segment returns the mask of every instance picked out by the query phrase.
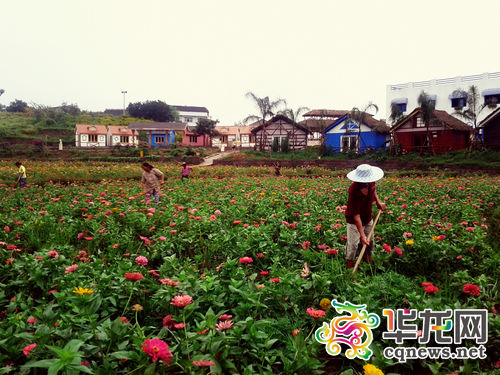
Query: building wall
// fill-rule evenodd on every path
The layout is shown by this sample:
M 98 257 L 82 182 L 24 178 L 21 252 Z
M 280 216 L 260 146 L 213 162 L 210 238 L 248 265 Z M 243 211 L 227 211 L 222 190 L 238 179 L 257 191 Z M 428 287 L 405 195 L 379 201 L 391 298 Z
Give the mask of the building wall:
M 190 125 L 196 125 L 196 124 L 200 118 L 208 118 L 209 116 L 208 112 L 196 112 L 182 111 L 178 111 L 179 115 L 179 121 L 182 122 L 187 123 Z
M 391 101 L 397 99 L 406 97 L 408 101 L 406 110 L 403 114 L 408 114 L 418 107 L 417 98 L 423 90 L 429 95 L 436 95 L 436 109 L 445 111 L 451 114 L 455 112 L 451 105 L 451 100 L 449 96 L 452 92 L 458 89 L 467 91 L 469 87 L 473 85 L 477 87 L 480 95 L 480 104 L 484 103 L 484 98 L 481 94 L 483 90 L 500 88 L 500 72 L 494 73 L 486 73 L 477 75 L 463 76 L 441 79 L 434 79 L 426 81 L 412 82 L 403 84 L 387 85 L 386 92 L 386 110 L 387 118 L 389 118 L 391 111 Z M 478 122 L 485 118 L 489 114 L 494 110 L 486 108 L 479 114 Z
M 186 146 L 201 147 L 210 147 L 211 145 L 210 137 L 207 135 L 197 135 L 193 133 L 191 133 L 185 132 L 182 139 L 182 144 Z M 190 138 L 191 137 L 193 137 L 196 136 L 196 142 L 192 142 Z
M 120 142 L 121 138 L 121 135 L 114 135 L 110 134 L 109 136 L 108 134 L 108 145 L 113 146 L 137 146 L 138 144 L 138 136 L 126 135 L 124 136 L 128 136 L 128 142 Z
M 262 143 L 265 151 L 271 149 L 274 137 L 279 137 L 281 138 L 288 137 L 290 150 L 299 149 L 303 149 L 307 147 L 307 136 L 306 132 L 284 121 L 279 121 L 266 126 L 265 131 L 261 129 L 255 132 L 255 143 L 256 147 L 260 148 Z
M 345 136 L 357 137 L 359 130 L 355 124 L 350 120 L 346 123 L 345 120 L 328 130 L 325 136 L 325 145 L 336 152 L 342 152 L 342 138 Z M 364 124 L 361 124 L 361 142 L 360 149 L 362 153 L 371 150 L 385 149 L 386 146 L 385 142 L 389 139 L 389 135 L 376 132 Z
M 495 150 L 500 151 L 500 116 L 496 116 L 496 118 L 490 121 L 484 129 L 483 131 L 484 139 L 484 143 L 486 147 Z
M 107 145 L 106 138 L 108 137 L 104 134 L 98 134 L 97 137 L 97 142 L 89 142 L 89 134 L 80 134 L 77 132 L 75 132 L 75 146 L 78 147 L 106 147 Z
M 441 126 L 442 127 L 430 127 L 429 132 L 432 149 L 435 153 L 443 153 L 467 148 L 469 143 L 469 134 L 466 132 L 455 131 Z M 419 152 L 423 150 L 427 132 L 426 128 L 407 128 L 401 127 L 400 129 L 396 130 L 394 136 L 396 141 L 401 147 L 402 151 L 406 153 L 413 152 Z

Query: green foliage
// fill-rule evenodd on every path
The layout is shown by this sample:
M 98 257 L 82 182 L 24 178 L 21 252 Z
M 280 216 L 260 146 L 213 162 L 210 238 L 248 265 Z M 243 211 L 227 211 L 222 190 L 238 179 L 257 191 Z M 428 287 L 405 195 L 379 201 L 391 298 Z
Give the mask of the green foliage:
M 8 112 L 15 113 L 21 113 L 26 111 L 28 107 L 27 103 L 21 100 L 17 99 L 16 100 L 10 103 L 9 106 L 6 107 L 6 111 Z
M 127 112 L 134 117 L 156 121 L 161 122 L 167 122 L 176 120 L 175 113 L 169 105 L 162 101 L 159 100 L 155 101 L 148 101 L 144 102 L 130 103 L 127 108 Z
M 274 137 L 273 140 L 271 148 L 272 152 L 278 152 L 280 149 L 279 139 L 278 137 Z

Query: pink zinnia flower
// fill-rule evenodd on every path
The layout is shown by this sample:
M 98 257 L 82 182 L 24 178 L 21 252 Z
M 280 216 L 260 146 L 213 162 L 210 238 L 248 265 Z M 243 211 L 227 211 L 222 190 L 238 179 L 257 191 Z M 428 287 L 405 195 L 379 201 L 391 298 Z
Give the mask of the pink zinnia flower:
M 143 277 L 142 273 L 125 273 L 124 276 L 127 279 L 132 281 L 136 281 L 141 280 L 144 276 Z
M 65 274 L 71 273 L 77 270 L 78 269 L 78 265 L 76 264 L 72 264 L 74 265 L 71 265 L 65 268 Z
M 148 355 L 152 356 L 152 361 L 155 362 L 159 359 L 163 361 L 168 366 L 173 356 L 171 352 L 168 349 L 168 344 L 160 339 L 155 338 L 153 339 L 146 339 L 142 346 L 142 350 Z
M 216 329 L 219 331 L 224 331 L 230 329 L 233 325 L 234 324 L 233 321 L 229 320 L 224 320 L 226 321 L 222 321 L 216 324 Z
M 30 324 L 34 324 L 37 320 L 37 319 L 32 317 L 28 319 L 27 318 L 27 322 Z
M 472 295 L 479 296 L 480 294 L 480 290 L 478 286 L 473 284 L 467 283 L 463 286 L 463 292 Z
M 217 319 L 221 320 L 225 320 L 230 319 L 234 316 L 228 314 L 224 314 L 218 317 L 220 318 Z
M 38 344 L 34 343 L 29 345 L 25 347 L 24 346 L 23 353 L 24 355 L 28 356 L 30 353 L 37 345 Z
M 409 238 L 413 236 L 412 233 L 406 232 L 405 233 L 404 231 L 403 236 Z
M 473 227 L 467 227 L 464 229 L 470 232 L 474 232 L 475 228 Z
M 172 286 L 176 286 L 180 284 L 180 282 L 178 281 L 176 282 L 170 279 L 160 279 L 160 281 L 162 284 L 166 284 Z
M 317 246 L 319 250 L 324 250 L 328 248 L 328 246 L 326 245 L 319 245 Z
M 253 263 L 253 259 L 250 257 L 243 257 L 239 259 L 239 262 L 243 264 L 248 264 Z
M 269 272 L 267 271 L 261 271 L 260 274 L 261 276 L 265 276 L 269 274 Z
M 306 311 L 307 314 L 314 318 L 319 318 L 323 317 L 326 313 L 325 311 L 321 310 L 316 310 L 313 308 L 308 308 Z
M 263 253 L 258 253 L 257 256 L 257 258 L 261 259 L 263 257 Z
M 49 252 L 48 250 L 48 255 L 53 258 L 58 258 L 59 256 L 58 252 L 55 250 L 50 250 Z
M 142 256 L 139 256 L 135 258 L 135 262 L 140 265 L 142 266 L 146 266 L 148 263 L 148 259 L 146 257 Z
M 304 241 L 302 244 L 302 246 L 303 250 L 307 250 L 311 243 L 310 241 Z
M 310 272 L 309 268 L 307 264 L 308 263 L 304 263 L 303 269 L 302 269 L 301 273 L 301 277 L 303 278 L 307 278 L 309 276 Z
M 171 304 L 177 307 L 183 308 L 184 307 L 192 303 L 193 302 L 193 298 L 189 295 L 180 295 L 173 297 L 171 300 Z
M 241 221 L 239 220 L 234 220 L 233 223 L 235 225 L 241 224 Z
M 210 215 L 209 219 L 212 221 L 214 221 L 218 218 L 214 215 Z
M 207 367 L 214 366 L 216 365 L 214 361 L 206 360 L 200 360 L 198 361 L 192 361 L 192 364 L 198 367 Z
M 402 249 L 398 247 L 396 247 L 395 246 L 394 251 L 397 255 L 402 256 Z
M 280 279 L 278 278 L 270 278 L 271 281 L 275 283 L 279 283 L 280 281 Z
M 174 328 L 179 329 L 181 329 L 185 327 L 185 323 L 181 322 L 181 323 L 174 324 Z

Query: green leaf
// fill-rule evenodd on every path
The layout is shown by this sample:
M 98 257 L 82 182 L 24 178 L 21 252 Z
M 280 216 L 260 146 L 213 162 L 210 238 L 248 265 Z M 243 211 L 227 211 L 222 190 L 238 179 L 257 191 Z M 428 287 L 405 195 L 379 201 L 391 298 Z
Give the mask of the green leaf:
M 32 361 L 31 361 L 22 366 L 22 368 L 49 368 L 53 363 L 57 361 L 57 359 L 44 359 L 46 360 Z

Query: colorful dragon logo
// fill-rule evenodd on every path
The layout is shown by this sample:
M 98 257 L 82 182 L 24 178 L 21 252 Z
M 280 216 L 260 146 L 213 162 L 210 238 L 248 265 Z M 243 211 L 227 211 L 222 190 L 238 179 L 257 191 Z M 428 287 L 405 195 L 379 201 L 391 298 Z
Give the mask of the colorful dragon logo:
M 358 358 L 364 360 L 369 360 L 373 353 L 369 348 L 373 338 L 371 330 L 379 326 L 380 322 L 380 317 L 374 313 L 368 313 L 366 310 L 366 305 L 355 305 L 347 301 L 343 304 L 333 300 L 331 303 L 339 315 L 345 312 L 350 316 L 340 316 L 333 318 L 329 324 L 325 322 L 322 327 L 318 328 L 315 333 L 315 337 L 318 342 L 325 345 L 327 353 L 333 356 L 340 354 L 342 349 L 340 344 L 346 344 L 349 348 L 345 353 L 348 359 Z

